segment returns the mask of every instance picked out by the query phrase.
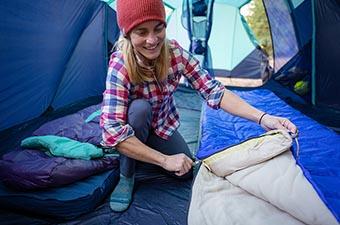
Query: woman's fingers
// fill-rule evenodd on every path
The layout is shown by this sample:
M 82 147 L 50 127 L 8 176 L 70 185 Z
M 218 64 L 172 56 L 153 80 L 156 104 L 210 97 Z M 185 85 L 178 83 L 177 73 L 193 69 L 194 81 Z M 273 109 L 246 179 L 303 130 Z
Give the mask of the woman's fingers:
M 192 167 L 192 161 L 189 157 L 184 154 L 181 154 L 182 159 L 179 161 L 180 165 L 179 165 L 180 167 L 179 176 L 181 176 L 189 172 Z
M 297 128 L 296 127 L 290 120 L 286 118 L 273 116 L 269 115 L 266 115 L 262 120 L 263 122 L 261 123 L 266 130 L 279 129 L 281 129 L 286 130 L 290 132 L 295 133 L 297 132 Z
M 288 119 L 286 118 L 282 118 L 280 121 L 281 125 L 286 129 L 291 132 L 295 134 L 297 130 L 296 126 Z
M 192 166 L 193 161 L 187 156 L 184 154 L 182 153 L 174 155 L 168 156 L 167 155 L 167 159 L 166 164 L 164 168 L 169 171 L 174 171 L 177 176 L 181 176 L 189 172 Z

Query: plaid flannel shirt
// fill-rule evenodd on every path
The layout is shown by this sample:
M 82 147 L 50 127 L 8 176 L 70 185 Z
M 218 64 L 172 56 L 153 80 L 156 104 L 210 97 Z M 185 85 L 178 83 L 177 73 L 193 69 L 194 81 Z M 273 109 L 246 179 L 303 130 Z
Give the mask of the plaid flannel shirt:
M 131 83 L 126 69 L 124 65 L 122 53 L 119 51 L 115 52 L 111 55 L 106 83 L 106 89 L 103 94 L 103 98 L 102 111 L 100 121 L 100 125 L 103 129 L 102 137 L 104 146 L 113 147 L 128 138 L 134 135 L 133 129 L 127 122 L 128 105 L 135 99 L 144 99 L 149 102 L 152 108 L 152 121 L 151 125 L 154 132 L 160 137 L 167 140 L 179 126 L 179 115 L 174 103 L 173 94 L 179 84 L 181 76 L 185 76 L 194 89 L 196 89 L 212 108 L 219 108 L 221 99 L 223 95 L 224 86 L 220 83 L 210 77 L 207 71 L 201 68 L 198 60 L 193 57 L 190 53 L 182 48 L 175 40 L 170 41 L 171 57 L 171 65 L 169 69 L 167 79 L 158 82 L 154 80 L 149 82 L 144 82 L 140 84 L 133 84 Z

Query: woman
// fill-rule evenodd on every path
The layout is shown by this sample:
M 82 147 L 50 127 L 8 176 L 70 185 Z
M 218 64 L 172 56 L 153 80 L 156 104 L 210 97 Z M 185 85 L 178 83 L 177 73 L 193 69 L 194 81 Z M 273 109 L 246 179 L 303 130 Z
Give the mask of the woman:
M 102 108 L 101 123 L 103 130 L 103 145 L 110 147 L 116 147 L 121 154 L 120 167 L 120 180 L 111 196 L 110 205 L 113 211 L 123 211 L 127 209 L 131 201 L 134 181 L 135 160 L 141 161 L 159 166 L 173 175 L 182 178 L 190 177 L 193 163 L 189 149 L 182 137 L 177 130 L 179 123 L 179 117 L 174 104 L 173 95 L 181 76 L 185 76 L 191 84 L 201 95 L 207 101 L 208 105 L 214 108 L 221 108 L 230 113 L 253 121 L 258 123 L 267 130 L 274 129 L 287 129 L 292 132 L 296 133 L 296 126 L 287 119 L 269 115 L 249 105 L 236 95 L 229 91 L 217 81 L 211 78 L 207 72 L 201 68 L 198 61 L 175 41 L 170 41 L 166 39 L 165 9 L 162 0 L 117 0 L 117 20 L 122 34 L 118 44 L 118 50 L 112 54 L 110 61 Z

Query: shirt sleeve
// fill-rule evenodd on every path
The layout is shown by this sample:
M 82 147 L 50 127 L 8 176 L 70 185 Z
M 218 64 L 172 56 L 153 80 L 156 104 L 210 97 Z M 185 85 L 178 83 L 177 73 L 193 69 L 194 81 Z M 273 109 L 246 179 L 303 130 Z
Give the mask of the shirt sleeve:
M 134 135 L 134 132 L 132 128 L 127 122 L 127 118 L 129 87 L 130 83 L 127 77 L 127 72 L 122 61 L 119 57 L 111 57 L 109 64 L 108 74 L 106 81 L 106 89 L 103 94 L 103 100 L 100 121 L 100 125 L 102 129 L 102 145 L 108 147 L 113 147 L 117 145 L 117 144 Z
M 212 78 L 208 72 L 200 66 L 200 62 L 190 53 L 181 47 L 178 43 L 174 41 L 175 49 L 174 51 L 179 51 L 175 56 L 180 57 L 182 65 L 183 74 L 188 80 L 192 87 L 198 91 L 202 97 L 206 100 L 208 105 L 213 108 L 216 109 L 220 108 L 220 104 L 225 88 L 220 82 Z

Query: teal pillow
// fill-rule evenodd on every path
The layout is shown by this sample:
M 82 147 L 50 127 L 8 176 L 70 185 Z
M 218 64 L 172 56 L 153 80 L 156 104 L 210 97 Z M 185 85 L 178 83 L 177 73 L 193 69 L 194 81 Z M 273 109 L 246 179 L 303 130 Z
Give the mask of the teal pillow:
M 102 149 L 95 146 L 89 143 L 83 143 L 64 137 L 57 136 L 51 135 L 47 135 L 45 136 L 35 136 L 24 139 L 21 143 L 21 147 L 23 148 L 36 149 L 46 151 L 54 156 L 59 156 L 67 158 L 84 159 L 88 160 L 94 158 L 103 157 L 104 154 Z

